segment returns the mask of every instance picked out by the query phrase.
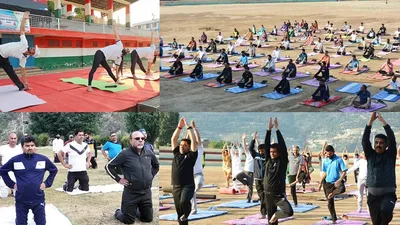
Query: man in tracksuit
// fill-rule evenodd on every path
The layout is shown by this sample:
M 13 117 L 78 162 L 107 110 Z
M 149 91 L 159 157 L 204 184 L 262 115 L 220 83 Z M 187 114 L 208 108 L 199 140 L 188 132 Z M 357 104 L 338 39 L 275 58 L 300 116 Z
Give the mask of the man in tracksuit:
M 289 217 L 293 215 L 293 210 L 289 202 L 286 197 L 286 182 L 285 184 L 287 167 L 289 161 L 288 156 L 287 148 L 283 137 L 278 127 L 278 121 L 276 117 L 274 120 L 274 125 L 272 122 L 272 118 L 270 118 L 268 128 L 265 139 L 265 144 L 266 148 L 265 155 L 266 161 L 264 177 L 264 186 L 266 207 L 267 211 L 268 219 L 270 225 L 278 225 L 278 219 L 283 218 Z M 278 143 L 271 144 L 271 129 L 275 126 L 277 137 Z M 277 206 L 282 210 L 277 211 Z
M 50 159 L 45 156 L 36 153 L 36 143 L 34 137 L 27 135 L 29 136 L 24 137 L 21 144 L 23 149 L 23 153 L 12 158 L 0 168 L 0 175 L 8 187 L 16 190 L 15 200 L 16 216 L 15 225 L 27 225 L 28 213 L 31 209 L 34 215 L 34 220 L 37 225 L 46 225 L 45 204 L 45 198 L 44 189 L 51 187 L 58 171 L 57 167 L 52 163 Z M 16 178 L 16 183 L 10 179 L 8 172 L 13 171 Z M 45 181 L 43 181 L 46 171 L 49 171 L 49 175 Z
M 149 150 L 143 148 L 145 140 L 144 135 L 138 131 L 134 131 L 130 137 L 130 147 L 122 151 L 114 158 L 109 161 L 105 166 L 106 172 L 110 175 L 112 179 L 125 186 L 124 189 L 122 198 L 121 209 L 117 209 L 114 216 L 118 220 L 125 224 L 133 224 L 135 221 L 136 216 L 143 222 L 150 222 L 153 220 L 152 195 L 151 189 L 154 176 L 159 172 L 159 164 L 155 155 Z M 118 167 L 122 168 L 124 174 L 124 178 L 121 178 L 118 174 Z M 137 214 L 137 207 L 139 211 Z
M 396 153 L 396 143 L 395 136 L 392 129 L 386 122 L 380 113 L 373 112 L 368 124 L 365 128 L 362 140 L 362 145 L 367 161 L 367 182 L 366 186 L 368 187 L 367 203 L 369 208 L 371 219 L 373 225 L 386 225 L 390 223 L 393 217 L 393 212 L 397 198 L 396 194 L 396 179 L 395 172 L 397 151 Z M 372 124 L 377 118 L 382 124 L 386 132 L 386 135 L 382 134 L 376 134 L 374 141 L 374 145 L 375 149 L 373 149 L 370 139 Z
M 258 144 L 258 134 L 256 131 L 253 136 L 253 139 L 250 144 L 249 150 L 251 154 L 255 161 L 254 164 L 254 177 L 256 184 L 256 189 L 260 199 L 260 210 L 262 217 L 259 219 L 265 219 L 267 214 L 265 198 L 265 194 L 264 190 L 263 181 L 265 169 L 265 144 L 262 144 L 258 145 L 258 152 L 255 151 L 255 147 L 256 141 Z

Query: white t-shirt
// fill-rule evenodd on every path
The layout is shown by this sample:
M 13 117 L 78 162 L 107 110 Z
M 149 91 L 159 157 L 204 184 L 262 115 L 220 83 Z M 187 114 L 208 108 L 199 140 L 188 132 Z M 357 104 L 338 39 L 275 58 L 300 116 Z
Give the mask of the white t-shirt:
M 254 159 L 251 154 L 249 150 L 246 152 L 245 153 L 246 157 L 244 171 L 246 171 L 254 173 Z
M 242 150 L 240 147 L 238 150 L 234 150 L 233 146 L 230 150 L 231 157 L 232 163 L 232 176 L 235 177 L 236 177 L 236 175 L 244 171 L 243 170 L 241 163 Z M 238 156 L 236 156 L 235 157 L 234 152 L 237 151 L 239 152 Z
M 391 52 L 392 48 L 392 45 L 388 43 L 386 43 L 383 48 L 384 49 L 390 50 Z
M 350 39 L 353 41 L 356 41 L 357 35 L 358 34 L 352 34 Z
M 7 58 L 11 57 L 16 58 L 20 60 L 19 65 L 23 68 L 25 68 L 26 62 L 27 57 L 26 57 L 22 54 L 27 51 L 29 46 L 28 47 L 28 42 L 24 34 L 20 36 L 20 41 L 18 42 L 12 42 L 1 45 L 0 46 L 0 54 L 3 58 Z
M 235 50 L 235 46 L 233 45 L 228 45 L 227 49 L 228 49 L 229 52 L 234 52 Z
M 222 35 L 218 35 L 217 38 L 218 41 L 221 42 L 223 41 L 223 36 Z
M 52 143 L 53 151 L 53 152 L 57 153 L 61 150 L 63 150 L 64 145 L 64 141 L 61 139 L 56 139 L 58 138 L 54 139 Z
M 123 45 L 121 41 L 119 40 L 115 43 L 117 44 L 110 45 L 100 49 L 104 54 L 106 60 L 114 60 L 114 61 L 116 65 L 120 65 L 121 63 L 122 58 L 121 58 L 123 47 Z
M 398 90 L 399 86 L 397 79 L 396 82 L 393 82 L 393 80 L 390 80 L 390 85 L 391 89 L 393 89 Z
M 340 48 L 339 46 L 338 52 L 341 52 L 342 53 L 346 51 L 346 50 L 345 46 L 341 46 Z
M 156 51 L 156 47 L 153 43 L 150 47 L 143 47 L 137 48 L 135 49 L 138 54 L 140 58 L 145 58 L 149 60 L 149 61 L 153 61 L 154 57 L 155 49 Z
M 202 145 L 199 145 L 197 150 L 198 154 L 198 156 L 193 170 L 194 172 L 194 174 L 201 173 L 203 172 L 202 163 L 202 161 L 204 149 Z
M 2 159 L 1 162 L 2 166 L 3 165 L 8 162 L 11 158 L 20 154 L 23 154 L 23 152 L 21 148 L 21 145 L 17 145 L 13 148 L 11 148 L 8 144 L 6 145 L 0 146 L 0 155 Z M 16 180 L 13 172 L 10 172 L 8 173 L 12 181 L 16 182 Z
M 280 60 L 280 51 L 279 50 L 275 50 L 271 53 L 273 54 L 271 55 L 274 60 Z
M 286 49 L 290 47 L 290 42 L 288 41 L 283 41 L 282 44 Z
M 72 172 L 76 172 L 85 171 L 87 170 L 86 165 L 86 159 L 91 150 L 88 144 L 84 142 L 83 141 L 81 145 L 75 141 L 73 141 L 64 146 L 63 151 L 64 153 L 68 153 L 69 155 L 69 164 L 73 167 L 67 171 Z
M 257 41 L 257 46 L 260 46 L 262 44 L 262 40 L 260 39 L 258 40 Z
M 266 66 L 268 68 L 275 69 L 275 61 L 272 57 L 270 61 L 266 61 L 265 67 Z
M 360 181 L 368 179 L 367 178 L 367 160 L 363 159 L 361 159 L 354 163 L 353 167 L 350 168 L 347 172 L 347 174 L 349 174 L 354 171 L 358 168 L 359 168 L 358 180 Z
M 393 36 L 395 37 L 399 37 L 400 35 L 400 30 L 399 32 L 398 30 L 394 32 Z
M 205 50 L 201 51 L 200 50 L 198 51 L 199 57 L 203 62 L 206 58 L 207 56 L 207 54 Z
M 359 29 L 360 32 L 364 32 L 364 26 L 360 26 Z

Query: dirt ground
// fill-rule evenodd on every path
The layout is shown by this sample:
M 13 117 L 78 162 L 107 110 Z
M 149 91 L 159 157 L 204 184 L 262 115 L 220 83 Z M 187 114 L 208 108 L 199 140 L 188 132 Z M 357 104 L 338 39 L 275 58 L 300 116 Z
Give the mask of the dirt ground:
M 300 225 L 309 225 L 320 220 L 325 216 L 330 216 L 327 207 L 327 201 L 316 201 L 317 198 L 324 197 L 323 191 L 309 194 L 297 194 L 299 204 L 304 204 L 309 202 L 320 207 L 311 211 L 304 213 L 295 213 L 294 218 L 296 219 L 281 223 L 289 225 L 293 224 Z M 230 213 L 221 216 L 189 222 L 189 224 L 198 225 L 209 225 L 222 224 L 222 222 L 233 219 L 241 218 L 259 213 L 259 206 L 243 209 L 222 208 L 218 210 L 226 210 Z M 204 188 L 198 193 L 217 195 L 217 199 L 221 200 L 209 203 L 199 204 L 198 207 L 201 210 L 207 210 L 210 206 L 214 206 L 220 204 L 237 200 L 242 200 L 246 199 L 246 195 L 220 195 L 217 188 Z M 225 178 L 221 167 L 211 166 L 206 166 L 204 171 L 205 177 L 205 184 L 215 184 L 219 187 L 225 187 Z M 335 201 L 337 216 L 357 210 L 357 197 L 351 197 L 345 200 Z M 166 187 L 170 186 L 171 166 L 161 166 L 160 180 L 160 184 L 162 187 Z M 352 186 L 346 188 L 346 192 L 356 190 L 353 173 L 347 177 L 350 185 Z M 400 209 L 395 207 L 395 214 L 391 223 L 392 224 L 400 224 Z M 160 211 L 160 215 L 174 213 L 176 213 L 173 205 L 169 204 L 163 204 L 166 206 L 172 206 L 172 208 L 164 211 Z M 317 168 L 312 174 L 312 182 L 319 180 L 319 171 Z M 179 224 L 175 221 L 160 221 L 160 224 L 167 225 L 172 225 Z M 365 221 L 369 223 L 366 224 L 372 224 L 370 220 L 361 218 L 349 217 L 349 219 Z M 254 189 L 253 200 L 258 198 L 257 193 Z M 364 197 L 363 205 L 363 209 L 366 209 L 366 200 Z M 317 189 L 318 185 L 305 186 L 308 188 L 313 187 Z M 292 197 L 288 195 L 288 200 L 292 202 Z M 287 193 L 291 192 L 287 187 Z M 159 202 L 166 202 L 166 200 L 162 200 Z M 160 195 L 164 194 L 161 190 Z
M 369 31 L 373 27 L 376 32 L 383 22 L 387 28 L 388 33 L 393 33 L 399 25 L 394 22 L 399 20 L 398 8 L 400 7 L 400 2 L 390 1 L 387 6 L 384 1 L 346 1 L 344 2 L 302 3 L 237 4 L 233 5 L 166 6 L 161 8 L 161 35 L 165 43 L 172 43 L 172 38 L 176 37 L 178 42 L 187 45 L 192 37 L 198 40 L 204 30 L 209 39 L 217 36 L 220 30 L 225 38 L 232 35 L 233 29 L 237 28 L 241 35 L 245 35 L 248 29 L 254 24 L 258 30 L 263 24 L 269 33 L 275 25 L 280 28 L 284 21 L 290 20 L 291 22 L 305 20 L 311 24 L 314 20 L 318 21 L 320 29 L 324 27 L 329 19 L 339 30 L 345 21 L 354 28 L 359 28 L 360 22 L 364 22 L 365 31 Z M 340 93 L 334 90 L 350 82 L 361 82 L 373 85 L 369 89 L 372 95 L 379 92 L 379 87 L 385 86 L 389 81 L 381 81 L 368 78 L 368 75 L 372 75 L 379 69 L 386 59 L 391 57 L 392 61 L 400 59 L 400 53 L 392 53 L 382 57 L 382 60 L 374 60 L 360 65 L 366 65 L 371 69 L 369 73 L 365 73 L 358 75 L 348 75 L 338 74 L 342 69 L 333 69 L 329 73 L 340 80 L 329 84 L 331 95 L 340 95 L 342 99 L 332 104 L 319 108 L 305 106 L 297 104 L 310 98 L 316 88 L 299 83 L 311 78 L 303 78 L 291 81 L 291 87 L 301 86 L 305 92 L 278 100 L 273 100 L 259 97 L 263 94 L 272 92 L 277 82 L 269 77 L 254 76 L 255 82 L 268 81 L 268 87 L 236 95 L 225 91 L 221 88 L 210 88 L 202 85 L 214 81 L 209 80 L 192 83 L 185 83 L 177 78 L 161 80 L 161 111 L 292 111 L 335 111 L 348 106 L 353 96 L 352 94 Z M 288 51 L 281 51 L 281 56 L 289 56 L 296 59 L 301 49 Z M 400 107 L 397 103 L 387 102 L 387 107 L 381 111 L 399 111 Z M 336 58 L 331 58 L 331 64 L 338 62 L 345 65 L 350 60 L 351 56 Z M 272 53 L 273 48 L 256 49 L 257 54 L 263 53 L 268 54 Z M 301 72 L 309 72 L 313 75 L 316 71 L 311 69 L 310 65 L 297 70 Z M 281 43 L 269 35 L 270 45 L 276 46 Z M 266 57 L 249 61 L 263 65 Z M 295 37 L 296 43 L 292 43 L 291 47 L 297 47 L 304 42 Z M 214 73 L 222 71 L 222 69 L 209 69 L 204 67 L 204 71 Z M 241 78 L 242 72 L 233 72 L 233 78 Z M 184 66 L 185 71 L 191 72 L 194 66 Z M 277 68 L 288 65 L 286 62 L 276 64 Z M 351 45 L 347 50 L 354 51 L 357 45 Z M 312 50 L 313 45 L 305 48 L 308 54 Z M 322 55 L 308 57 L 310 59 L 320 59 Z M 238 47 L 236 51 L 246 50 L 248 47 Z M 356 52 L 357 58 L 362 58 L 362 52 Z M 325 48 L 334 44 L 324 43 Z M 378 46 L 375 53 L 379 52 L 382 46 Z M 170 64 L 163 61 L 162 66 L 167 66 Z M 256 68 L 251 70 L 253 73 L 260 70 Z M 225 44 L 217 48 L 227 48 Z M 230 57 L 230 61 L 235 59 L 239 57 Z M 333 55 L 333 49 L 325 49 L 331 52 Z M 395 70 L 400 70 L 399 66 L 395 66 Z M 209 56 L 215 59 L 218 55 Z M 279 36 L 279 40 L 283 37 Z

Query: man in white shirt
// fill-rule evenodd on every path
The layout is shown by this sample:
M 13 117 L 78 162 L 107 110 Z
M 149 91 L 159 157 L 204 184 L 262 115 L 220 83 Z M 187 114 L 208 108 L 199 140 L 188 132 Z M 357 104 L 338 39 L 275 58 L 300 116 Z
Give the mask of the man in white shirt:
M 399 40 L 400 38 L 400 28 L 397 28 L 399 29 L 395 31 L 393 35 L 393 37 L 395 40 Z
M 231 42 L 230 41 L 227 47 L 228 53 L 227 51 L 228 55 L 232 55 L 236 54 L 235 49 L 235 45 Z
M 277 45 L 275 49 L 272 53 L 272 58 L 276 61 L 280 61 L 281 57 L 280 56 L 280 51 L 278 46 Z
M 364 29 L 363 22 L 361 22 L 361 25 L 360 25 L 358 30 L 355 32 L 360 33 L 364 33 Z
M 9 144 L 0 146 L 0 167 L 6 163 L 13 157 L 17 155 L 22 154 L 23 152 L 20 145 L 17 145 L 18 139 L 16 133 L 13 132 L 8 135 L 8 143 Z M 0 176 L 0 198 L 4 198 L 8 196 L 10 190 L 6 185 Z M 16 180 L 13 171 L 8 173 L 12 181 L 16 182 Z
M 91 149 L 87 143 L 83 142 L 84 138 L 84 131 L 79 130 L 74 133 L 75 137 L 74 141 L 70 142 L 71 143 L 66 144 L 62 150 L 58 152 L 58 157 L 63 166 L 68 169 L 67 182 L 63 187 L 66 192 L 72 192 L 74 188 L 74 184 L 79 180 L 79 189 L 83 191 L 89 191 L 89 178 L 87 174 L 87 168 L 89 168 L 92 155 Z M 68 152 L 69 159 L 67 165 L 63 155 Z
M 358 169 L 359 169 L 358 180 L 357 178 L 358 202 L 358 207 L 357 211 L 360 212 L 362 211 L 362 204 L 364 193 L 367 194 L 367 192 L 368 194 L 366 185 L 367 177 L 367 160 L 365 159 L 365 155 L 363 151 L 360 155 L 360 159 L 354 163 L 353 167 L 352 167 L 345 173 L 348 174 L 349 174 L 354 171 Z
M 343 27 L 342 25 L 341 31 L 345 32 L 346 31 L 347 31 L 349 27 L 346 21 L 345 20 Z
M 240 182 L 248 187 L 247 203 L 250 203 L 252 199 L 253 189 L 254 177 L 253 179 L 254 167 L 254 159 L 251 154 L 247 147 L 246 142 L 246 134 L 242 134 L 242 144 L 245 151 L 246 158 L 244 172 L 242 172 L 236 175 L 236 179 L 240 181 Z
M 270 54 L 269 56 L 268 54 L 266 62 L 262 69 L 265 72 L 275 72 L 275 61 Z
M 64 141 L 61 139 L 59 134 L 57 134 L 55 139 L 53 140 L 52 145 L 53 150 L 54 154 L 54 163 L 56 163 L 60 162 L 58 158 L 57 153 L 63 149 L 64 145 Z
M 204 183 L 204 177 L 202 163 L 202 159 L 204 150 L 203 145 L 201 141 L 200 135 L 197 129 L 194 121 L 191 121 L 191 125 L 190 125 L 193 129 L 195 136 L 196 141 L 198 144 L 197 149 L 198 153 L 195 165 L 193 168 L 194 178 L 195 188 L 193 197 L 191 201 L 192 201 L 192 207 L 191 214 L 197 214 L 197 201 L 196 194 L 202 187 Z M 187 134 L 187 138 L 189 136 L 188 132 Z
M 12 42 L 0 45 L 0 67 L 4 69 L 4 70 L 16 86 L 18 87 L 20 91 L 25 90 L 29 90 L 30 88 L 27 80 L 25 67 L 27 58 L 30 56 L 38 56 L 39 52 L 37 48 L 31 47 L 28 46 L 28 42 L 25 36 L 25 25 L 26 21 L 29 17 L 30 13 L 29 12 L 25 12 L 21 21 L 20 28 L 20 42 Z M 20 81 L 11 64 L 10 65 L 9 57 L 11 57 L 19 59 L 19 64 L 21 68 L 21 72 L 23 83 Z
M 316 44 L 314 48 L 313 47 L 313 52 L 318 53 L 324 53 L 323 47 L 323 43 L 321 39 L 322 38 L 318 38 L 318 42 L 316 42 Z
M 223 37 L 221 32 L 220 31 L 216 39 L 216 42 L 220 44 L 224 44 L 223 41 Z
M 392 78 L 389 83 L 389 84 L 382 88 L 380 88 L 380 90 L 384 90 L 390 94 L 395 94 L 399 95 L 400 93 L 400 88 L 399 84 L 397 80 L 397 76 L 392 76 Z M 390 88 L 387 87 L 391 86 L 390 87 Z
M 193 59 L 193 61 L 201 60 L 203 63 L 207 57 L 207 53 L 206 52 L 201 45 L 200 47 L 199 45 L 199 49 L 197 53 Z
M 91 86 L 94 74 L 99 66 L 102 65 L 106 70 L 109 76 L 114 80 L 115 84 L 124 84 L 118 80 L 113 73 L 110 67 L 107 62 L 107 60 L 113 60 L 117 67 L 117 74 L 122 73 L 123 59 L 125 55 L 129 53 L 129 49 L 123 49 L 123 45 L 118 33 L 118 28 L 114 25 L 114 31 L 116 42 L 116 44 L 110 45 L 100 49 L 96 51 L 94 56 L 93 65 L 91 70 L 89 74 L 88 83 L 88 91 L 93 92 L 92 86 Z
M 236 192 L 238 192 L 238 186 L 237 175 L 243 172 L 243 168 L 241 164 L 241 158 L 243 151 L 241 148 L 239 148 L 237 143 L 235 143 L 231 148 L 229 151 L 230 155 L 231 155 L 232 167 L 232 173 L 233 183 L 233 187 Z

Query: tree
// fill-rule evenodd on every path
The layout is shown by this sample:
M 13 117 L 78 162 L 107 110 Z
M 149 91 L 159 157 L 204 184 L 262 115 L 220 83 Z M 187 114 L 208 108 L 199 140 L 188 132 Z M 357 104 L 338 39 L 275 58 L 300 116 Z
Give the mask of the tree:
M 47 2 L 48 6 L 48 10 L 50 13 L 54 15 L 55 13 L 55 6 L 54 2 L 50 1 Z
M 100 124 L 100 120 L 101 114 L 97 113 L 30 113 L 30 118 L 31 122 L 29 126 L 33 134 L 47 133 L 53 138 L 57 133 L 65 137 L 70 134 L 74 133 L 77 129 L 81 129 L 85 132 L 97 133 L 99 129 Z
M 76 15 L 74 17 L 75 19 L 80 20 L 85 20 L 85 10 L 84 8 L 80 8 L 76 7 L 74 10 L 74 11 Z
M 167 112 L 163 113 L 160 113 L 160 133 L 158 143 L 160 146 L 170 144 L 171 137 L 176 128 L 177 125 L 179 121 L 179 113 L 177 112 Z
M 154 143 L 154 141 L 158 138 L 159 134 L 159 114 L 158 112 L 154 112 L 152 113 L 126 113 L 125 116 L 126 128 L 129 133 L 136 131 L 142 128 L 146 130 L 147 136 L 148 134 L 147 139 L 150 143 Z

